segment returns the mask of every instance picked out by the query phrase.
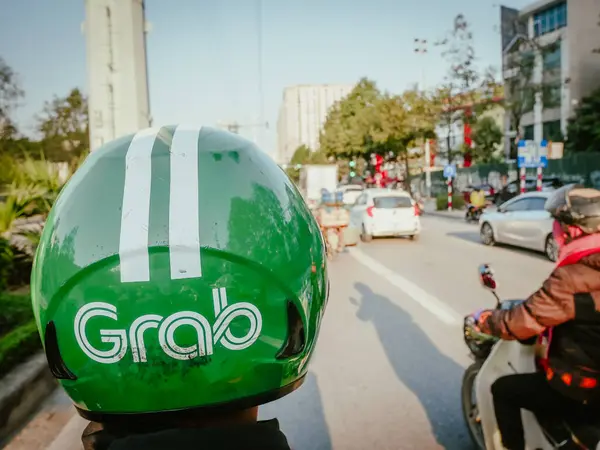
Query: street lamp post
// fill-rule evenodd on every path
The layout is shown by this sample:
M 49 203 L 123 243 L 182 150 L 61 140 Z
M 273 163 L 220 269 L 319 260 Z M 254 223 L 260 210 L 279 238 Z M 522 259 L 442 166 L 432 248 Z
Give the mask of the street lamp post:
M 428 44 L 426 39 L 414 38 L 414 53 L 421 55 L 420 61 L 421 69 L 421 77 L 420 90 L 424 93 L 426 89 L 425 82 L 426 66 L 425 55 L 427 54 Z M 430 198 L 431 192 L 430 151 L 430 143 L 428 138 L 425 142 L 425 166 L 424 164 L 426 183 L 426 196 Z
M 425 91 L 426 87 L 425 86 L 425 55 L 427 54 L 428 44 L 427 40 L 423 39 L 415 38 L 414 41 L 414 53 L 422 55 L 420 64 L 421 66 L 421 85 L 420 87 L 421 91 Z

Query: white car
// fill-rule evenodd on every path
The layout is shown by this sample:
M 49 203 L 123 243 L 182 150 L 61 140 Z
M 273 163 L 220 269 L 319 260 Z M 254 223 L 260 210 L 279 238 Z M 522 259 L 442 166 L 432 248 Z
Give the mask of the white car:
M 416 240 L 420 232 L 421 228 L 418 208 L 415 202 L 407 192 L 387 189 L 365 189 L 356 201 L 351 210 L 350 225 L 361 230 L 361 241 L 366 242 L 371 241 L 373 237 L 406 236 Z
M 544 208 L 546 201 L 552 192 L 543 191 L 541 192 L 530 192 L 522 194 L 504 203 L 495 211 L 484 211 L 479 220 L 481 242 L 486 245 L 492 245 L 496 243 L 502 243 L 543 252 L 552 261 L 556 261 L 558 248 L 554 240 L 552 230 L 553 220 L 548 212 Z
M 359 185 L 351 184 L 349 185 L 343 185 L 338 187 L 337 192 L 341 192 L 343 195 L 343 200 L 344 204 L 349 205 L 354 205 L 357 199 L 361 194 L 364 190 L 363 186 Z

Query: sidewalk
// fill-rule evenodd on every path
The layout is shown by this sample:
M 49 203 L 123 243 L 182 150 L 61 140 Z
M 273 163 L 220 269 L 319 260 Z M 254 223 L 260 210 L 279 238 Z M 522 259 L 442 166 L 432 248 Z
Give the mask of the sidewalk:
M 76 413 L 68 423 L 67 423 L 60 433 L 46 449 L 47 450 L 83 450 L 83 446 L 81 440 L 81 438 L 84 428 L 90 423 L 82 418 Z

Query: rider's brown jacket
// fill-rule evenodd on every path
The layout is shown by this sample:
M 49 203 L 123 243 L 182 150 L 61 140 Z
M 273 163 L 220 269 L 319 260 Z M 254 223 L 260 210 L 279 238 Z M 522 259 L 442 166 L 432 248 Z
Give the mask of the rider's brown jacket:
M 500 337 L 506 340 L 518 339 L 524 340 L 540 334 L 547 328 L 559 325 L 575 318 L 575 294 L 582 293 L 591 293 L 597 310 L 600 311 L 600 253 L 596 253 L 581 259 L 578 263 L 564 266 L 555 269 L 539 290 L 529 297 L 525 302 L 510 310 L 496 310 L 485 320 L 479 326 L 482 332 Z

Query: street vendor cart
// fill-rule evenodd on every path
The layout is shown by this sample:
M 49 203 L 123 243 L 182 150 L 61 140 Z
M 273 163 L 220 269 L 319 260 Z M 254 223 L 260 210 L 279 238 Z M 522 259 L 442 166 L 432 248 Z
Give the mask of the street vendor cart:
M 339 253 L 343 251 L 345 247 L 344 240 L 344 229 L 348 227 L 350 222 L 350 214 L 346 206 L 342 201 L 336 200 L 323 202 L 315 209 L 315 215 L 322 231 L 327 249 L 328 258 L 333 259 Z

